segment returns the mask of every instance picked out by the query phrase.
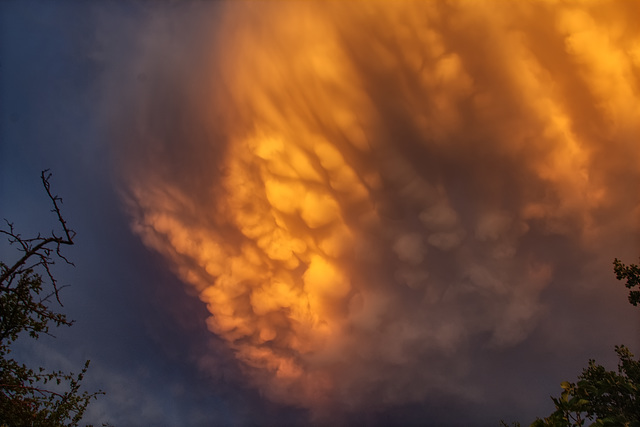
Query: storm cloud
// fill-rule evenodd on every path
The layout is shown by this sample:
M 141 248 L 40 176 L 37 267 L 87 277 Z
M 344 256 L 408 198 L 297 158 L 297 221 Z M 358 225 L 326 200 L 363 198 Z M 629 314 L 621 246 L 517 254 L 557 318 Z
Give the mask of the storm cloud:
M 133 229 L 147 246 L 163 255 L 190 292 L 196 293 L 210 314 L 206 327 L 231 349 L 249 382 L 273 401 L 309 409 L 315 421 L 342 420 L 359 413 L 435 401 L 447 395 L 482 407 L 492 394 L 517 401 L 504 387 L 508 377 L 497 362 L 527 347 L 550 363 L 574 343 L 630 335 L 635 325 L 627 325 L 612 333 L 613 320 L 599 324 L 588 315 L 625 304 L 623 294 L 612 292 L 610 264 L 614 257 L 636 258 L 639 244 L 640 184 L 640 35 L 633 17 L 640 15 L 639 5 L 633 2 L 371 2 L 230 2 L 153 10 L 145 27 L 132 31 L 138 35 L 126 68 L 105 73 L 105 114 L 113 132 L 116 169 Z M 522 358 L 520 371 L 530 380 L 529 359 Z

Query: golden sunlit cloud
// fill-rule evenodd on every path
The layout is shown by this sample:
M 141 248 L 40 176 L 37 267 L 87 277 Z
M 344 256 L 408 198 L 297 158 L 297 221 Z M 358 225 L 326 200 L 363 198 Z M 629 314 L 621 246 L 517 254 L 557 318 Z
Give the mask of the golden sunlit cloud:
M 527 337 L 544 311 L 540 296 L 554 279 L 554 258 L 534 244 L 537 237 L 559 236 L 582 250 L 603 243 L 606 235 L 638 235 L 638 171 L 640 163 L 640 31 L 631 16 L 640 16 L 637 3 L 620 1 L 458 2 L 228 2 L 213 37 L 207 80 L 185 104 L 214 135 L 200 145 L 194 129 L 183 130 L 172 149 L 156 148 L 167 135 L 157 131 L 134 156 L 127 186 L 135 230 L 147 245 L 166 255 L 181 279 L 196 291 L 211 314 L 206 326 L 229 344 L 255 384 L 274 400 L 316 409 L 415 402 L 433 390 L 447 390 L 460 371 L 438 369 L 451 354 L 463 360 L 468 340 L 482 335 L 492 347 L 513 346 Z M 151 120 L 152 114 L 140 112 L 140 121 Z M 157 98 L 149 97 L 149 111 Z

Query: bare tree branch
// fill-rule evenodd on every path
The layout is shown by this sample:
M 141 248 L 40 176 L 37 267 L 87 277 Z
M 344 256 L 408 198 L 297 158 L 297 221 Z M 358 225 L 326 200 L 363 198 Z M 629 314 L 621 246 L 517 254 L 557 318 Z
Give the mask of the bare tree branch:
M 41 172 L 41 180 L 49 198 L 54 206 L 51 212 L 55 213 L 64 233 L 64 237 L 58 237 L 53 230 L 50 237 L 43 237 L 39 234 L 36 238 L 25 239 L 20 234 L 16 233 L 13 224 L 4 219 L 10 229 L 6 230 L 0 229 L 0 233 L 9 236 L 10 245 L 16 243 L 21 246 L 21 250 L 24 254 L 13 266 L 9 267 L 3 266 L 3 270 L 0 274 L 0 283 L 1 289 L 7 289 L 11 280 L 14 275 L 37 266 L 42 266 L 53 286 L 55 296 L 57 301 L 62 305 L 59 296 L 59 287 L 49 267 L 56 263 L 51 257 L 51 253 L 54 247 L 56 255 L 68 264 L 73 265 L 61 252 L 62 245 L 74 245 L 73 240 L 76 234 L 74 230 L 70 229 L 63 217 L 58 202 L 62 203 L 62 199 L 58 196 L 51 193 L 50 179 L 52 175 L 48 169 Z M 24 267 L 32 257 L 37 258 L 37 262 L 28 267 Z

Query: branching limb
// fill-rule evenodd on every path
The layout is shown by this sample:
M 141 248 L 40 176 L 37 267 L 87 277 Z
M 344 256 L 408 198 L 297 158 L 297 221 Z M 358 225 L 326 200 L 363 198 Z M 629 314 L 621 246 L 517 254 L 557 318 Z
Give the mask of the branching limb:
M 42 266 L 53 287 L 53 292 L 58 303 L 62 305 L 59 296 L 59 286 L 49 267 L 55 263 L 51 256 L 51 252 L 55 248 L 56 255 L 68 264 L 73 265 L 61 252 L 62 245 L 73 245 L 76 232 L 69 228 L 61 213 L 59 202 L 62 203 L 62 198 L 51 193 L 50 179 L 52 175 L 47 169 L 41 172 L 41 180 L 49 198 L 54 206 L 51 212 L 55 213 L 64 233 L 63 237 L 57 236 L 53 230 L 50 236 L 45 238 L 38 234 L 36 238 L 25 239 L 15 231 L 13 224 L 4 219 L 10 229 L 6 230 L 0 229 L 0 233 L 8 236 L 10 244 L 18 244 L 23 255 L 19 260 L 10 267 L 3 266 L 0 276 L 0 287 L 4 290 L 8 288 L 7 284 L 13 277 L 37 266 Z M 33 258 L 37 260 L 31 265 L 27 267 L 27 262 Z

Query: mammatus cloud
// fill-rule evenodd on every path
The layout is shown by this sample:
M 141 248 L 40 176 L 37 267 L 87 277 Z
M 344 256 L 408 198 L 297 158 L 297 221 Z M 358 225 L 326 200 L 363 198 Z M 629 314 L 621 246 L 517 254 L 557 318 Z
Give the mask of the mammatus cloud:
M 275 401 L 312 408 L 317 414 L 415 402 L 435 393 L 473 394 L 458 383 L 472 363 L 471 341 L 500 350 L 524 341 L 545 313 L 541 295 L 552 286 L 569 286 L 553 280 L 563 255 L 547 245 L 554 241 L 587 259 L 638 233 L 640 149 L 640 33 L 632 17 L 640 15 L 636 2 L 516 2 L 497 6 L 495 2 L 371 2 L 228 2 L 217 13 L 212 38 L 198 46 L 198 67 L 181 65 L 182 52 L 153 39 L 140 63 L 157 72 L 137 93 L 135 116 L 120 124 L 128 136 L 124 152 L 125 187 L 135 230 L 148 246 L 164 254 L 183 281 L 196 292 L 211 314 L 207 327 L 230 345 L 254 385 Z

